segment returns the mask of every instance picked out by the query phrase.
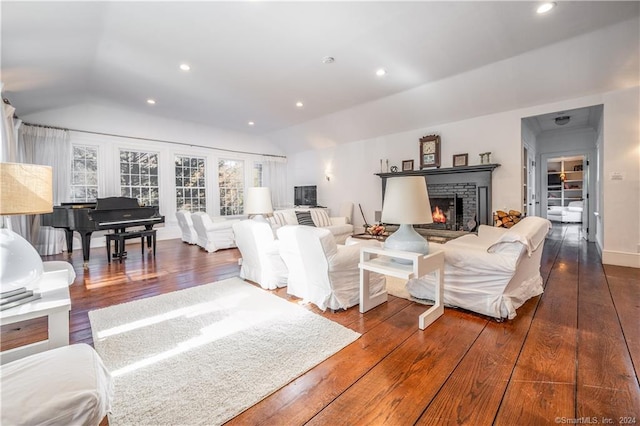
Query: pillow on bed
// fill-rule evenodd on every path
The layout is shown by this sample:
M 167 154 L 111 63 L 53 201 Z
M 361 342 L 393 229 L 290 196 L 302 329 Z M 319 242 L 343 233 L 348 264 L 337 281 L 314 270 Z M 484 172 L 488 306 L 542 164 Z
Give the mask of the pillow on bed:
M 583 210 L 583 202 L 581 201 L 573 201 L 568 204 L 568 206 L 567 210 L 569 211 L 578 212 L 582 212 Z

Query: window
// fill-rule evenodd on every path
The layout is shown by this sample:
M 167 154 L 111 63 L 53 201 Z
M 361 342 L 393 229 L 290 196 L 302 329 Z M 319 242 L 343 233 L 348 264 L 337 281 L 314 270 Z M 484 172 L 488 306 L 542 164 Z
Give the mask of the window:
M 253 170 L 253 186 L 258 187 L 264 186 L 263 185 L 263 167 L 262 163 L 254 163 Z
M 153 153 L 120 150 L 120 170 L 121 192 L 122 196 L 134 198 L 138 199 L 140 205 L 149 206 L 159 206 L 158 154 Z
M 71 186 L 71 202 L 94 202 L 98 195 L 97 161 L 98 153 L 98 148 L 91 146 L 73 145 L 72 177 Z
M 220 159 L 218 163 L 220 204 L 220 215 L 239 215 L 243 214 L 244 170 L 244 166 L 243 161 Z
M 176 202 L 178 210 L 182 209 L 194 212 L 201 211 L 206 211 L 205 158 L 201 158 L 182 156 L 175 156 L 175 163 L 176 193 Z

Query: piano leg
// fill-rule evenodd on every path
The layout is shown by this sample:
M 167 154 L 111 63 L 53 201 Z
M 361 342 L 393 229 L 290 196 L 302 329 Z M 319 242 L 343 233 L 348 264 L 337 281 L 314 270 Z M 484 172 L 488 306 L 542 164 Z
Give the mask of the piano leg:
M 91 240 L 92 232 L 81 232 L 81 240 L 82 244 L 83 258 L 84 262 L 83 263 L 84 269 L 88 269 L 88 265 L 90 253 L 90 244 Z
M 67 248 L 67 254 L 68 256 L 72 256 L 73 248 L 73 230 L 72 230 L 68 228 L 63 228 L 65 232 L 65 237 Z
M 150 238 L 151 237 L 147 237 L 147 247 L 149 251 L 152 251 L 153 250 L 155 257 L 155 240 L 154 238 L 154 243 L 152 246 L 152 242 Z M 149 231 L 153 229 L 153 225 L 145 225 L 145 230 Z M 144 244 L 144 237 L 142 243 Z

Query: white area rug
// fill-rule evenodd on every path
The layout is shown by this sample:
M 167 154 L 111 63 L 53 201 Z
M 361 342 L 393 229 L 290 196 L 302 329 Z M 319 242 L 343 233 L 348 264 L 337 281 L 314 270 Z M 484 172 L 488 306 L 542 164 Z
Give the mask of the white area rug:
M 360 334 L 236 278 L 89 312 L 95 347 L 114 377 L 115 395 L 112 412 L 109 416 L 110 426 L 129 425 L 170 425 L 221 424 L 237 415 L 359 338 Z

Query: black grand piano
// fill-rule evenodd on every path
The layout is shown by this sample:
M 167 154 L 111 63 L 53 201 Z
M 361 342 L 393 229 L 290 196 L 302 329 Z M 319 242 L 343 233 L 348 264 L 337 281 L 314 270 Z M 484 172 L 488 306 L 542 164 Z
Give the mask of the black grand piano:
M 63 203 L 59 206 L 54 206 L 52 213 L 42 215 L 41 225 L 64 229 L 66 238 L 68 254 L 71 255 L 73 248 L 73 232 L 77 231 L 81 236 L 83 256 L 85 267 L 88 263 L 90 252 L 90 243 L 92 232 L 100 230 L 115 230 L 115 232 L 123 232 L 127 227 L 142 226 L 150 230 L 155 224 L 164 223 L 164 216 L 159 215 L 158 207 L 141 207 L 136 198 L 120 197 L 109 197 L 107 198 L 98 198 L 95 203 Z

